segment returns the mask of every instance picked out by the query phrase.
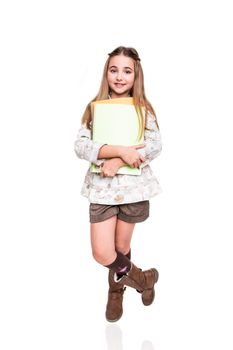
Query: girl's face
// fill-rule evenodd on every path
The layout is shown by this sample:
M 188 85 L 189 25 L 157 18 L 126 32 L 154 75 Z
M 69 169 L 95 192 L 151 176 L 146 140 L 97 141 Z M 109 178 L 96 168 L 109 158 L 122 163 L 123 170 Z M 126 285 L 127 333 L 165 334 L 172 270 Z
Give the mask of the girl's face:
M 112 56 L 109 62 L 109 65 L 107 73 L 107 79 L 108 83 L 111 93 L 111 98 L 128 97 L 129 93 L 133 86 L 135 77 L 134 62 L 132 58 L 122 55 Z

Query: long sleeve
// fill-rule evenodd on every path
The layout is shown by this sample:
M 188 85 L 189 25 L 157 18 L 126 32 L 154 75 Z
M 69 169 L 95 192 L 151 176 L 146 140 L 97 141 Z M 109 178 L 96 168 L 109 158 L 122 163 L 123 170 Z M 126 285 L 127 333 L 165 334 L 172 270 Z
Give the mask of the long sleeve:
M 99 166 L 103 163 L 103 159 L 97 159 L 100 148 L 105 144 L 95 143 L 91 138 L 91 130 L 87 129 L 86 127 L 82 126 L 79 130 L 76 141 L 75 140 L 74 149 L 76 154 L 80 159 L 84 159 Z
M 150 163 L 149 162 L 153 160 L 155 158 L 160 154 L 162 149 L 161 134 L 151 113 L 148 113 L 146 123 L 146 125 L 144 137 L 144 143 L 145 147 L 141 149 L 137 150 L 147 159 L 141 164 L 141 168 L 142 168 Z

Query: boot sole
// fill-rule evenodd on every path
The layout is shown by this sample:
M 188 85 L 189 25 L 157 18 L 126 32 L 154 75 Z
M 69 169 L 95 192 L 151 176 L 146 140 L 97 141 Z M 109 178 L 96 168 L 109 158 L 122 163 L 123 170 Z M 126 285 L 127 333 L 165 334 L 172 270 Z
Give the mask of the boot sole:
M 114 319 L 108 319 L 106 315 L 105 316 L 107 321 L 111 323 L 116 322 L 122 317 L 123 313 L 123 311 L 120 316 L 118 318 Z
M 144 306 L 149 306 L 153 303 L 155 296 L 155 292 L 153 288 L 153 292 L 152 301 L 151 299 L 150 303 L 145 303 L 143 299 L 142 297 L 142 302 Z
M 153 295 L 151 300 L 150 303 L 145 303 L 143 299 L 143 292 L 142 295 L 142 299 L 143 305 L 148 306 L 152 304 L 154 300 L 155 296 L 155 293 L 154 286 L 157 282 L 159 277 L 159 275 L 158 271 L 154 268 L 150 269 L 153 270 L 155 279 L 153 286 L 151 289 L 153 290 Z
M 159 278 L 159 273 L 155 268 L 151 269 L 154 271 L 155 275 L 155 282 L 156 284 Z

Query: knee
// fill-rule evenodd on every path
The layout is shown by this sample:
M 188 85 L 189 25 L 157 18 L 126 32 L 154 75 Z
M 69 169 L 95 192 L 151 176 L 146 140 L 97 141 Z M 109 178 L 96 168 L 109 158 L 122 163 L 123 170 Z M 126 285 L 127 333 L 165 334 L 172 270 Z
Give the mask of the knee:
M 93 249 L 92 252 L 93 258 L 100 264 L 104 266 L 110 265 L 115 259 L 116 252 L 108 252 L 96 249 Z
M 116 244 L 116 251 L 117 251 L 123 254 L 124 255 L 128 254 L 129 250 L 130 250 L 130 246 L 127 244 L 122 243 L 120 244 Z

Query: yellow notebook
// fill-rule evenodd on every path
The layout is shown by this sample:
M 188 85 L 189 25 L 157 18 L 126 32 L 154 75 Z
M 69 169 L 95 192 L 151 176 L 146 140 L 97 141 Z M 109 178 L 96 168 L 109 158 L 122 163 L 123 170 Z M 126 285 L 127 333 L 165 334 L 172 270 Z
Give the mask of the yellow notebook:
M 93 119 L 93 141 L 100 143 L 105 143 L 109 145 L 117 145 L 130 146 L 142 144 L 144 139 L 144 129 L 141 136 L 139 138 L 140 122 L 133 102 L 133 98 L 129 97 L 130 98 L 118 98 L 98 101 L 92 102 L 91 106 Z M 118 170 L 118 174 L 141 175 L 141 168 L 132 168 L 129 166 L 123 166 Z M 100 169 L 93 163 L 90 170 L 93 172 L 99 173 Z

